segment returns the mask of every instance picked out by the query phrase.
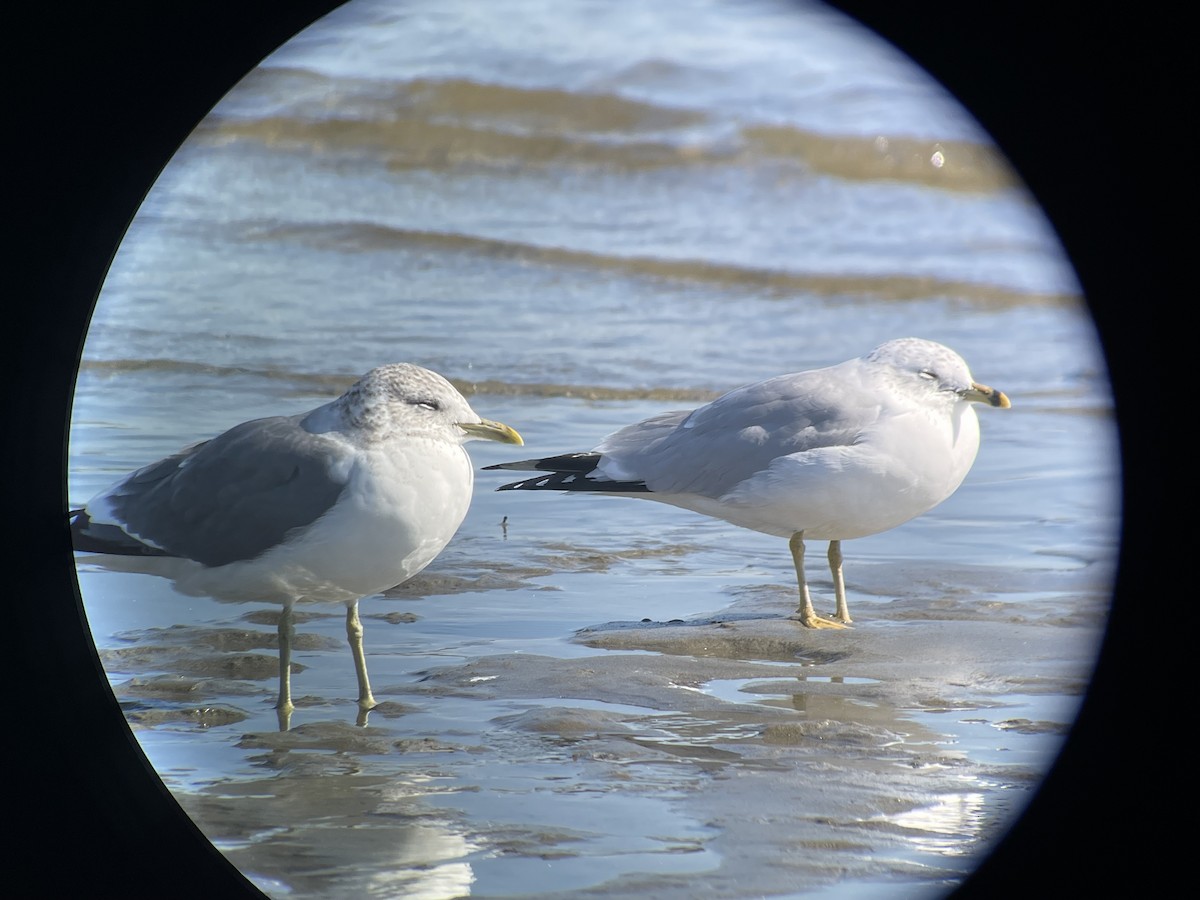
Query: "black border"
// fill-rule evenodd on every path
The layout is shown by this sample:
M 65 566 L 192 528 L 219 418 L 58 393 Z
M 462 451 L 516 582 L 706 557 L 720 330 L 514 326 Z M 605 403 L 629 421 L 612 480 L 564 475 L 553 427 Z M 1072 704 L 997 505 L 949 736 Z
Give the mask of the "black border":
M 121 2 L 10 11 L 8 35 L 21 49 L 10 60 L 10 148 L 7 270 L 16 277 L 4 317 L 10 387 L 3 445 L 8 501 L 9 635 L 17 637 L 19 667 L 8 672 L 7 775 L 17 791 L 9 800 L 9 884 L 40 895 L 213 897 L 260 896 L 198 833 L 148 769 L 107 688 L 77 605 L 77 586 L 62 514 L 66 423 L 82 336 L 97 292 L 124 229 L 161 167 L 220 96 L 265 55 L 338 3 L 314 0 L 219 0 L 173 3 Z M 1149 7 L 1108 13 L 1046 10 L 1050 4 L 1010 3 L 965 12 L 960 4 L 891 4 L 843 0 L 833 4 L 893 41 L 953 91 L 992 134 L 1045 208 L 1080 275 L 1113 375 L 1125 469 L 1123 542 L 1115 608 L 1096 678 L 1066 749 L 1024 819 L 958 894 L 966 897 L 1080 895 L 1154 883 L 1190 862 L 1169 856 L 1168 823 L 1148 813 L 1190 781 L 1188 774 L 1168 771 L 1161 789 L 1154 777 L 1159 761 L 1138 754 L 1143 739 L 1157 752 L 1175 754 L 1152 694 L 1170 691 L 1171 619 L 1157 616 L 1155 603 L 1176 614 L 1157 572 L 1171 567 L 1169 547 L 1155 548 L 1167 505 L 1168 461 L 1160 440 L 1185 434 L 1186 428 L 1138 430 L 1154 424 L 1172 387 L 1150 343 L 1169 336 L 1170 303 L 1195 297 L 1172 294 L 1167 235 L 1156 204 L 1182 180 L 1187 147 L 1173 122 L 1185 114 L 1183 59 L 1172 22 Z M 1143 616 L 1130 613 L 1136 594 Z
M 19 668 L 9 673 L 9 699 L 18 701 L 6 725 L 11 760 L 5 772 L 17 788 L 8 808 L 11 865 L 4 884 L 24 896 L 226 898 L 262 896 L 202 835 L 161 784 L 122 720 L 82 618 L 64 516 L 65 439 L 74 379 L 87 321 L 113 254 L 131 218 L 163 166 L 206 113 L 253 65 L 337 4 L 328 0 L 216 0 L 174 2 L 117 0 L 113 3 L 20 5 L 6 29 L 10 45 L 20 46 L 6 92 L 16 96 L 17 115 L 4 124 L 16 153 L 8 173 L 16 204 L 9 207 L 9 271 L 18 275 L 7 329 L 10 415 L 27 419 L 19 445 L 6 432 L 4 469 L 17 541 L 5 541 L 16 586 L 7 607 L 19 616 Z
M 1171 619 L 1156 615 L 1159 582 L 1153 560 L 1172 565 L 1167 541 L 1165 440 L 1182 432 L 1160 424 L 1172 383 L 1154 345 L 1169 338 L 1171 291 L 1165 223 L 1157 216 L 1163 190 L 1170 190 L 1173 124 L 1185 111 L 1184 85 L 1194 84 L 1172 39 L 1173 24 L 1151 3 L 1135 9 L 1088 10 L 1064 4 L 997 3 L 982 11 L 940 6 L 918 16 L 909 5 L 838 0 L 835 5 L 888 38 L 955 94 L 996 140 L 1047 213 L 1078 273 L 1103 346 L 1113 382 L 1123 466 L 1122 544 L 1113 610 L 1096 673 L 1066 745 L 1024 816 L 954 896 L 959 897 L 1103 897 L 1130 888 L 1147 897 L 1190 867 L 1170 852 L 1183 838 L 1157 811 L 1170 805 L 1191 775 L 1157 767 L 1175 753 L 1160 715 L 1162 694 L 1171 689 Z M 1135 596 L 1142 605 L 1142 616 L 1131 614 Z M 1147 681 L 1137 674 L 1148 666 L 1153 673 Z

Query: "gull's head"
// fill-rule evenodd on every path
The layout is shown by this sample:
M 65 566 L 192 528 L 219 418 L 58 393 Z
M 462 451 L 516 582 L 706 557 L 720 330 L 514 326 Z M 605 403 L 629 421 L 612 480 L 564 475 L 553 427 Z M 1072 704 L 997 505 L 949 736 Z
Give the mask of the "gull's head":
M 440 374 L 410 363 L 396 363 L 378 367 L 369 371 L 334 403 L 341 408 L 346 421 L 367 441 L 384 440 L 400 436 L 441 439 L 459 442 L 479 438 L 520 445 L 524 442 L 515 430 L 501 423 L 481 418 L 457 389 Z
M 1011 403 L 1008 397 L 1001 391 L 975 381 L 965 361 L 955 352 L 942 344 L 918 338 L 902 338 L 889 341 L 875 348 L 864 358 L 867 362 L 888 367 L 900 378 L 920 387 L 916 389 L 951 398 L 956 401 L 981 402 L 996 408 L 1010 408 Z

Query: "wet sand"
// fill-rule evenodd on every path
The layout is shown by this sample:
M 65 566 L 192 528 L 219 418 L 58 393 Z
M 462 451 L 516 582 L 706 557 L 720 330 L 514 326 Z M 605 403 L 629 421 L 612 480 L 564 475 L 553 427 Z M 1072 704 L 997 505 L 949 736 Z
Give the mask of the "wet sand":
M 296 669 L 297 714 L 289 731 L 270 727 L 275 674 L 273 609 L 228 607 L 241 627 L 181 626 L 125 635 L 131 646 L 103 652 L 106 666 L 118 675 L 115 690 L 151 757 L 172 758 L 163 745 L 203 733 L 211 749 L 189 752 L 212 763 L 212 771 L 165 776 L 179 802 L 221 850 L 268 895 L 347 897 L 374 893 L 422 897 L 501 896 L 693 897 L 701 883 L 710 897 L 783 896 L 837 888 L 839 896 L 941 896 L 974 869 L 1029 801 L 1065 736 L 1088 680 L 1105 619 L 1106 598 L 1076 572 L 1053 601 L 981 599 L 946 585 L 1000 581 L 1019 594 L 1021 573 L 912 568 L 912 596 L 902 600 L 852 603 L 853 629 L 811 632 L 790 618 L 794 586 L 748 584 L 720 614 L 695 619 L 615 621 L 579 630 L 555 654 L 495 652 L 452 665 L 424 665 L 375 688 L 380 704 L 360 727 L 350 698 L 322 691 L 317 670 L 347 675 L 349 658 L 337 638 L 338 610 L 298 609 L 297 637 L 314 669 Z M 481 576 L 430 573 L 364 606 L 368 645 L 397 640 L 438 615 L 440 605 L 529 587 L 546 569 L 535 565 Z M 871 593 L 872 568 L 862 567 L 859 587 Z M 605 569 L 604 554 L 586 564 Z

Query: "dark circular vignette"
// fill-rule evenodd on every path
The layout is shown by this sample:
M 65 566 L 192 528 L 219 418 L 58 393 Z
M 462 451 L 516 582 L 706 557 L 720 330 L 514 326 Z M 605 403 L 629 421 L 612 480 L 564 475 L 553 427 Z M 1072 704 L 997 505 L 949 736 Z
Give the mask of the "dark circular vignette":
M 95 298 L 126 227 L 156 176 L 194 126 L 241 76 L 292 35 L 340 4 L 326 0 L 217 0 L 189 5 L 125 1 L 63 10 L 20 8 L 8 33 L 19 36 L 11 138 L 9 272 L 18 275 L 5 314 L 10 373 L 16 374 L 3 444 L 13 538 L 4 542 L 14 582 L 8 605 L 18 618 L 18 669 L 9 673 L 8 776 L 19 792 L 8 803 L 10 829 L 19 835 L 7 881 L 30 896 L 222 897 L 261 896 L 184 815 L 142 755 L 106 682 L 81 609 L 64 514 L 65 443 L 78 357 Z M 1166 294 L 1148 189 L 1136 182 L 1145 140 L 1163 126 L 1146 101 L 1184 79 L 1180 58 L 1162 46 L 1172 35 L 1153 10 L 1085 22 L 1039 4 L 1018 3 L 970 11 L 839 0 L 832 4 L 890 40 L 951 90 L 993 136 L 1051 219 L 1078 273 L 1104 345 L 1116 400 L 1125 480 L 1122 548 L 1114 609 L 1095 679 L 1064 751 L 1021 821 L 955 896 L 1082 894 L 1155 883 L 1173 868 L 1165 824 L 1141 821 L 1154 805 L 1153 759 L 1142 760 L 1137 727 L 1149 728 L 1152 748 L 1168 739 L 1146 697 L 1172 688 L 1135 641 L 1142 629 L 1130 613 L 1135 583 L 1153 588 L 1151 515 L 1166 507 L 1161 445 L 1136 440 L 1137 427 L 1156 416 L 1161 399 L 1132 401 L 1153 342 L 1165 335 L 1166 316 L 1154 304 Z M 1144 679 L 1132 709 L 1122 703 L 1121 677 Z M 1189 773 L 1174 772 L 1167 785 L 1190 782 Z M 1164 842 L 1148 856 L 1151 839 Z
M 155 774 L 128 728 L 107 682 L 82 612 L 64 511 L 66 439 L 77 366 L 92 307 L 126 227 L 158 174 L 193 128 L 242 76 L 281 44 L 339 4 L 328 0 L 207 0 L 199 4 L 121 0 L 107 4 L 20 5 L 10 32 L 21 44 L 11 90 L 19 103 L 13 142 L 24 151 L 10 178 L 19 202 L 10 213 L 19 241 L 10 266 L 21 274 L 6 344 L 18 352 L 16 390 L 36 389 L 33 401 L 15 403 L 14 416 L 26 420 L 20 447 L 11 438 L 3 442 L 9 485 L 15 485 L 20 542 L 15 544 L 16 596 L 10 601 L 20 616 L 19 667 L 12 677 L 19 710 L 8 717 L 9 779 L 20 791 L 7 805 L 10 828 L 21 840 L 8 854 L 17 895 L 35 897 L 231 898 L 264 896 L 207 841 Z

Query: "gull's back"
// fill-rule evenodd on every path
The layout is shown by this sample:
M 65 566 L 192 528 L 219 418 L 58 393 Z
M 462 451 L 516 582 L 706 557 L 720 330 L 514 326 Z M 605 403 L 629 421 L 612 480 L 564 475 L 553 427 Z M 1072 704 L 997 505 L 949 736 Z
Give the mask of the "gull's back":
M 337 459 L 342 449 L 334 439 L 306 432 L 299 423 L 303 416 L 264 418 L 243 423 L 212 439 L 188 448 L 136 471 L 87 504 L 84 518 L 75 519 L 76 549 L 98 552 L 161 555 L 183 557 L 211 567 L 252 559 L 284 541 L 292 531 L 309 526 L 334 505 L 346 487 L 346 478 L 329 464 L 330 453 Z M 122 545 L 112 530 L 113 526 L 128 537 Z M 108 547 L 88 542 L 108 535 Z

